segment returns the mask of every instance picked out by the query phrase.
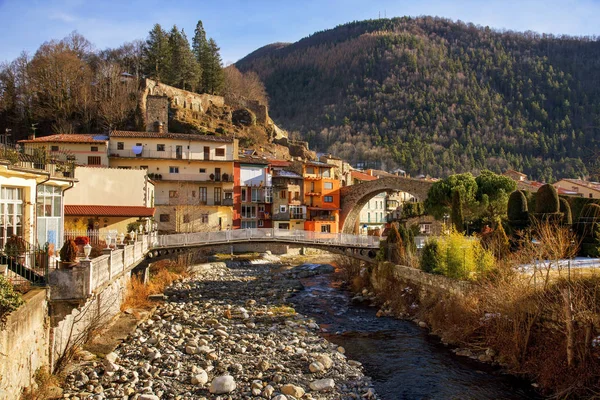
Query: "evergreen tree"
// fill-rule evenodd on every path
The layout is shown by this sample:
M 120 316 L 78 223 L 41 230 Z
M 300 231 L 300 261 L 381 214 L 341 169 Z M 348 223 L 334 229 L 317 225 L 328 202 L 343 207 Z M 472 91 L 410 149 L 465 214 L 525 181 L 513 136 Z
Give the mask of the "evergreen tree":
M 143 57 L 142 68 L 145 75 L 154 79 L 161 81 L 168 79 L 170 68 L 170 62 L 169 39 L 168 35 L 159 24 L 155 24 L 153 28 L 150 32 L 143 49 Z
M 201 20 L 199 20 L 196 26 L 193 39 L 192 40 L 192 51 L 198 63 L 201 64 L 205 54 L 208 44 L 206 37 L 206 33 L 203 27 L 203 24 Z
M 184 31 L 179 32 L 177 28 L 174 24 L 169 36 L 169 46 L 171 65 L 168 76 L 169 84 L 187 90 L 193 90 L 199 77 L 199 66 L 190 47 Z
M 453 225 L 457 232 L 463 233 L 464 228 L 463 208 L 462 205 L 461 194 L 459 190 L 454 190 L 452 196 L 451 220 Z
M 212 37 L 208 42 L 205 54 L 202 55 L 201 65 L 202 69 L 202 90 L 207 93 L 214 94 L 218 94 L 223 86 L 224 78 L 222 67 L 222 61 L 219 53 L 220 49 Z

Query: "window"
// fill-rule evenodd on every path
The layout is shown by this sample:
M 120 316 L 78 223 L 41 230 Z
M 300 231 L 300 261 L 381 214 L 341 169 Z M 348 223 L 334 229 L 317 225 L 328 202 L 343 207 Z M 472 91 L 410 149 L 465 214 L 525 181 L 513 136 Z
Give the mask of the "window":
M 172 173 L 179 173 L 179 167 L 174 166 L 170 166 L 169 168 L 169 172 Z
M 88 156 L 88 165 L 101 165 L 101 157 L 99 156 Z
M 431 224 L 421 224 L 420 227 L 420 233 L 426 234 L 430 234 L 431 232 Z
M 36 219 L 37 223 L 37 239 L 38 243 L 50 243 L 54 244 L 55 248 L 59 248 L 62 240 L 62 190 L 58 187 L 47 185 L 40 185 L 37 189 Z M 13 199 L 4 201 L 6 193 L 3 187 L 2 200 L 0 200 L 1 220 L 0 225 L 6 220 L 8 221 L 6 228 L 8 235 L 19 232 L 20 228 L 22 212 L 19 188 L 15 194 L 14 188 L 7 188 L 12 194 L 8 196 Z M 0 226 L 0 235 L 1 239 L 0 242 L 4 242 L 4 226 Z
M 327 178 L 331 177 L 331 169 L 329 168 L 325 169 L 323 169 L 322 176 Z
M 192 192 L 192 198 L 195 198 L 196 196 L 196 192 L 194 189 Z
M 190 215 L 188 214 L 184 214 L 183 217 L 183 223 L 189 223 L 190 221 Z
M 233 192 L 225 192 L 224 195 L 224 199 L 233 199 Z
M 170 215 L 168 214 L 160 214 L 160 222 L 170 222 Z
M 165 150 L 165 144 L 157 144 L 157 151 L 164 152 Z
M 247 197 L 246 194 L 246 188 L 242 188 L 241 193 L 241 201 L 244 202 L 245 202 Z
M 286 190 L 282 190 L 281 192 L 280 190 L 280 199 L 286 199 L 287 197 L 287 192 Z
M 241 228 L 244 229 L 253 229 L 257 227 L 257 222 L 255 221 L 241 221 Z
M 279 229 L 285 230 L 289 230 L 290 228 L 290 224 L 288 223 L 279 223 L 278 228 Z
M 328 203 L 332 203 L 333 201 L 333 196 L 324 196 L 324 202 Z
M 256 218 L 256 206 L 250 205 L 242 205 L 241 212 L 242 219 L 243 218 Z
M 117 150 L 124 150 L 124 142 L 117 142 Z
M 290 218 L 293 219 L 305 219 L 305 214 L 304 216 L 303 208 L 300 206 L 290 206 Z
M 91 152 L 98 152 L 98 146 L 91 146 Z
M 285 205 L 280 205 L 280 213 L 286 213 L 287 211 L 287 206 Z
M 306 174 L 314 174 L 314 167 L 307 167 L 306 170 Z
M 215 188 L 214 189 L 214 204 L 216 205 L 220 205 L 221 203 L 222 189 L 219 187 Z
M 205 187 L 199 187 L 199 200 L 200 204 L 206 204 L 207 202 L 207 188 Z
M 200 168 L 199 171 L 199 173 L 206 173 L 206 169 L 204 168 Z
M 259 220 L 258 223 L 258 227 L 262 227 L 264 226 L 264 222 L 263 220 Z
M 589 198 L 593 198 L 593 194 L 591 193 L 589 193 Z
M 331 190 L 333 189 L 333 183 L 331 182 L 324 182 L 324 189 Z
M 252 188 L 251 193 L 252 198 L 251 199 L 252 202 L 259 202 L 260 200 L 260 189 L 258 188 Z
M 215 156 L 221 156 L 221 157 L 225 156 L 225 149 L 221 148 L 217 148 L 216 150 L 215 148 Z
M 178 192 L 179 191 L 174 190 L 170 190 L 169 193 L 169 198 L 177 198 L 179 197 Z
M 261 212 L 263 212 L 263 214 L 265 210 L 265 206 L 263 205 L 259 205 L 258 207 L 258 211 Z
M 324 233 L 330 233 L 331 231 L 331 226 L 328 224 L 324 224 L 326 225 L 321 225 L 321 232 Z
M 59 150 L 59 146 L 54 145 L 52 146 L 51 147 L 51 151 L 54 152 L 58 152 Z
M 215 168 L 215 181 L 220 181 L 221 179 L 221 168 Z
M 294 193 L 294 200 L 299 201 L 300 199 L 300 193 L 301 192 L 297 191 L 295 192 Z
M 209 221 L 209 215 L 207 214 L 202 214 L 201 217 L 201 222 L 204 223 L 208 223 Z

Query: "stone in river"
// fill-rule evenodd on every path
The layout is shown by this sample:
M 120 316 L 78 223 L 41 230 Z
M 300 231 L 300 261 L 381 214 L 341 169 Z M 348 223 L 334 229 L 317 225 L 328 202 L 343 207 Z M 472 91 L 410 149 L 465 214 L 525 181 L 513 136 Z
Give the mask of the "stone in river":
M 223 394 L 228 393 L 236 389 L 236 384 L 233 377 L 229 375 L 223 375 L 225 376 L 220 376 L 213 379 L 209 388 L 210 393 L 217 394 Z

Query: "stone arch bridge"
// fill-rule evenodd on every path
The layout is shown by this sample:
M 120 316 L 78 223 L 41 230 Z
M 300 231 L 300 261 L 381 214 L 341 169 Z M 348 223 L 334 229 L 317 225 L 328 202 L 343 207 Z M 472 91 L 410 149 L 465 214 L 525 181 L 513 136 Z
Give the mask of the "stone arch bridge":
M 343 187 L 340 189 L 341 201 L 340 224 L 340 231 L 348 234 L 357 233 L 358 224 L 361 210 L 372 197 L 383 192 L 397 191 L 401 191 L 409 193 L 416 197 L 418 201 L 423 201 L 427 198 L 427 194 L 433 183 L 433 182 L 402 177 L 385 177 L 376 180 L 364 182 L 359 184 Z

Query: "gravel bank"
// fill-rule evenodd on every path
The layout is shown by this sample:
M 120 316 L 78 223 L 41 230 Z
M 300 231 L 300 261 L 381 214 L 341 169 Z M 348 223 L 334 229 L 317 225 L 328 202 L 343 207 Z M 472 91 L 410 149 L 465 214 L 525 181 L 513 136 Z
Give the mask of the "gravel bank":
M 168 399 L 269 399 L 277 400 L 310 399 L 377 399 L 369 379 L 363 375 L 360 363 L 346 359 L 343 348 L 339 348 L 319 336 L 319 325 L 285 305 L 286 298 L 302 286 L 289 274 L 282 274 L 271 270 L 272 265 L 249 262 L 226 265 L 216 262 L 200 270 L 193 279 L 176 283 L 165 292 L 165 300 L 148 320 L 144 322 L 112 353 L 103 360 L 93 360 L 83 364 L 66 378 L 64 397 L 71 399 L 134 399 L 145 400 Z

